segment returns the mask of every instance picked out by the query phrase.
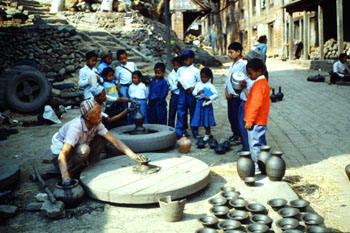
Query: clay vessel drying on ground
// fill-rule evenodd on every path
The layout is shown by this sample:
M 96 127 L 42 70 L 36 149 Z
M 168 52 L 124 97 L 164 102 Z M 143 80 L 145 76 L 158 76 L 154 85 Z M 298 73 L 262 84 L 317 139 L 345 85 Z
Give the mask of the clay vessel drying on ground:
M 183 153 L 188 153 L 190 150 L 192 143 L 184 134 L 178 141 L 179 149 L 180 152 Z
M 217 147 L 218 143 L 216 139 L 212 138 L 209 142 L 209 145 L 211 149 L 215 149 Z
M 350 164 L 348 164 L 345 168 L 346 175 L 348 176 L 350 182 Z
M 237 170 L 240 177 L 243 181 L 246 177 L 254 177 L 255 173 L 255 166 L 254 162 L 251 158 L 251 152 L 247 151 L 243 151 L 239 153 L 239 155 L 240 157 L 237 162 Z
M 279 88 L 279 92 L 276 94 L 278 101 L 282 101 L 282 100 L 284 96 L 284 95 L 281 90 L 281 85 Z
M 283 153 L 280 151 L 275 151 L 271 153 L 271 157 L 267 160 L 266 165 L 266 171 L 267 175 L 271 181 L 281 181 L 283 177 L 285 174 L 286 166 L 285 162 L 281 157 Z
M 272 102 L 276 102 L 277 101 L 277 97 L 275 93 L 275 89 L 273 87 L 272 89 L 272 93 L 270 97 L 270 98 Z
M 226 152 L 223 146 L 224 145 L 220 143 L 220 145 L 219 143 L 215 149 L 215 152 L 218 154 L 224 154 Z
M 270 157 L 271 156 L 270 151 L 271 147 L 267 145 L 265 145 L 260 147 L 260 152 L 258 156 L 258 165 L 261 172 L 261 174 L 267 175 L 266 174 L 266 163 L 267 161 Z

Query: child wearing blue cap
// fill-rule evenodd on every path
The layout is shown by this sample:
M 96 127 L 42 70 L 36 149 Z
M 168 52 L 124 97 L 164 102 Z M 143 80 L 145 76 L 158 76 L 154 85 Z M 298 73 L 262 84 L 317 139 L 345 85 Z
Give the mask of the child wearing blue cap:
M 194 66 L 193 64 L 195 56 L 194 52 L 190 50 L 185 50 L 182 55 L 183 59 L 183 66 L 178 69 L 178 82 L 180 93 L 179 91 L 179 96 L 177 110 L 177 114 L 176 133 L 179 138 L 184 134 L 186 134 L 187 118 L 187 112 L 191 113 L 190 114 L 190 121 L 192 121 L 196 104 L 196 100 L 192 93 L 196 84 L 196 83 L 200 81 L 200 73 L 199 69 Z M 199 138 L 198 133 L 198 127 L 191 126 L 192 133 L 195 138 Z

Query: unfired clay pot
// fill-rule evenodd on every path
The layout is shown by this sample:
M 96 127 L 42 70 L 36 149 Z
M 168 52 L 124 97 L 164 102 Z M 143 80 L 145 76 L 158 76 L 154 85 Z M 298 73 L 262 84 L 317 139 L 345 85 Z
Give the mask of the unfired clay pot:
M 260 147 L 260 152 L 258 156 L 258 165 L 261 172 L 261 174 L 267 175 L 266 174 L 266 163 L 267 161 L 270 157 L 271 156 L 270 151 L 271 147 L 267 145 L 265 145 Z
M 345 167 L 345 171 L 349 179 L 350 182 L 350 164 L 349 164 Z
M 285 173 L 286 167 L 285 161 L 281 158 L 281 157 L 283 153 L 280 151 L 275 151 L 271 153 L 271 157 L 267 160 L 266 165 L 266 171 L 267 175 L 271 181 L 281 181 Z
M 67 187 L 63 187 L 59 181 L 56 185 L 53 193 L 57 200 L 64 202 L 67 207 L 74 207 L 78 205 L 83 201 L 84 195 L 84 191 L 78 180 L 74 179 L 73 179 L 71 185 Z
M 243 181 L 246 177 L 254 177 L 255 173 L 255 166 L 254 162 L 251 158 L 251 152 L 247 151 L 243 151 L 239 153 L 239 155 L 240 157 L 237 162 L 237 170 L 240 177 Z

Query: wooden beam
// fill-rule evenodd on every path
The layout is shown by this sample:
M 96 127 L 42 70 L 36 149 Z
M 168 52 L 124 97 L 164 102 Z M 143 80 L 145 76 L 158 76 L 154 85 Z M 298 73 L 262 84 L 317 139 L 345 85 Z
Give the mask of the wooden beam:
M 306 59 L 309 59 L 310 50 L 311 40 L 311 25 L 310 16 L 311 15 L 307 14 L 307 48 L 306 46 L 307 55 Z
M 288 46 L 289 50 L 289 60 L 292 60 L 293 58 L 293 50 L 294 46 L 293 39 L 293 30 L 294 24 L 293 17 L 293 13 L 290 13 L 289 16 L 289 36 L 288 40 L 289 48 Z
M 318 5 L 318 28 L 319 40 L 320 56 L 320 60 L 323 60 L 324 58 L 324 36 L 323 17 L 323 10 L 321 5 Z
M 344 30 L 343 32 L 344 27 L 343 22 L 343 0 L 336 0 L 336 9 L 337 17 L 336 15 L 337 21 L 337 32 L 338 50 L 338 54 L 339 56 L 342 52 L 343 50 Z
M 286 45 L 288 42 L 287 43 L 288 39 L 287 37 L 288 33 L 288 26 L 287 28 L 288 22 L 288 14 L 286 10 L 284 8 L 283 10 L 283 15 L 284 13 L 283 17 L 284 21 L 283 22 L 283 57 L 286 58 L 287 58 L 288 54 L 288 52 L 286 48 Z
M 303 42 L 304 46 L 303 53 L 304 51 L 303 55 L 304 59 L 307 59 L 308 57 L 307 46 L 308 48 L 308 43 L 307 38 L 308 40 L 307 33 L 307 27 L 308 29 L 307 22 L 308 22 L 307 17 L 307 13 L 304 9 L 303 14 Z

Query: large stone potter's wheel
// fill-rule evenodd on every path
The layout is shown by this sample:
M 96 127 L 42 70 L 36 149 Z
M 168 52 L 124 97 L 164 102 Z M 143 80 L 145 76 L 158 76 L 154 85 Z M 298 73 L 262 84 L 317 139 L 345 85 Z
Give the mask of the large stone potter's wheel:
M 194 193 L 202 189 L 207 186 L 210 180 L 210 170 L 206 163 L 192 157 L 186 156 L 180 156 L 177 154 L 153 153 L 151 154 L 143 154 L 152 159 L 150 164 L 158 166 L 161 168 L 158 172 L 146 175 L 138 174 L 133 171 L 133 167 L 138 164 L 125 155 L 103 160 L 85 170 L 81 174 L 81 182 L 85 187 L 89 196 L 96 199 L 108 202 L 123 204 L 144 204 L 157 203 L 160 196 L 171 195 L 172 199 L 176 199 L 184 197 Z

